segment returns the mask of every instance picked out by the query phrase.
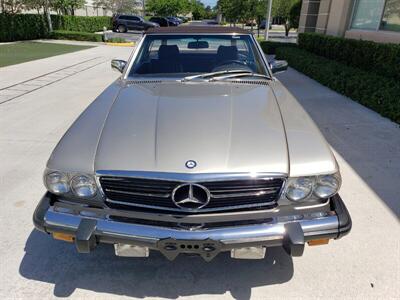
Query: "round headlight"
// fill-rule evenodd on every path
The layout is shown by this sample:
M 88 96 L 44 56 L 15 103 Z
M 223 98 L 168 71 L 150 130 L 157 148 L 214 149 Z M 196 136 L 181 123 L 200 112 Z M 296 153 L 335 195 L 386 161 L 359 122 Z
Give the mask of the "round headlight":
M 295 202 L 300 201 L 308 197 L 311 193 L 313 189 L 314 182 L 314 178 L 310 177 L 300 177 L 290 181 L 286 190 L 286 197 L 290 200 Z
M 93 197 L 96 193 L 97 188 L 96 185 L 95 181 L 90 177 L 85 175 L 78 175 L 74 177 L 73 177 L 71 181 L 71 187 L 74 194 L 79 197 L 86 198 Z
M 51 192 L 55 194 L 63 194 L 69 192 L 70 188 L 68 182 L 68 178 L 66 174 L 56 171 L 45 175 L 45 182 L 47 189 Z
M 336 174 L 334 175 L 322 175 L 317 177 L 317 180 L 314 189 L 314 193 L 317 197 L 322 198 L 328 198 L 335 194 L 336 194 L 340 187 L 341 182 L 340 175 Z

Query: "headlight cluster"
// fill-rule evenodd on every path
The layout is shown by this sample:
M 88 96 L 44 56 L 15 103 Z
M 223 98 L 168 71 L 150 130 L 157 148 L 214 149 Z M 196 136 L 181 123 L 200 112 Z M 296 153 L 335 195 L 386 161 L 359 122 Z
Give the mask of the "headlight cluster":
M 341 183 L 341 178 L 339 173 L 331 175 L 324 175 L 309 177 L 305 177 L 289 178 L 286 189 L 286 198 L 294 202 L 298 202 L 306 199 L 313 195 L 321 199 L 325 199 L 330 197 L 337 193 L 340 187 Z
M 89 198 L 95 196 L 97 191 L 97 186 L 95 180 L 91 176 L 84 174 L 80 174 L 70 175 L 57 171 L 55 171 L 46 173 L 44 178 L 45 184 L 48 190 L 53 193 L 58 195 L 65 194 L 71 192 L 76 196 L 82 198 Z

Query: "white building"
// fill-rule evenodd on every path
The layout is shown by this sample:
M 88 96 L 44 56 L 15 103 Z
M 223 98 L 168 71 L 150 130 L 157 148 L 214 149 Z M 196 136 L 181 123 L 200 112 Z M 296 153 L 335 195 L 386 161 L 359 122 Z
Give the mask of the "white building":
M 76 10 L 74 15 L 81 16 L 111 16 L 112 12 L 111 11 L 101 7 L 95 7 L 93 4 L 93 0 L 86 0 L 86 3 L 84 8 Z M 140 0 L 142 1 L 137 1 L 137 10 L 141 15 L 143 7 L 143 2 L 141 2 L 146 0 Z

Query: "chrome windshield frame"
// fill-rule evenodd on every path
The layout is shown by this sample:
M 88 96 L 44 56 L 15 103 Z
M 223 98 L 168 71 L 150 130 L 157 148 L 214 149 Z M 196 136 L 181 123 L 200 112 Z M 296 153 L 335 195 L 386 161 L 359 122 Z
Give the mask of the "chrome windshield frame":
M 190 35 L 197 36 L 201 35 L 216 36 L 249 36 L 251 41 L 254 45 L 254 47 L 260 57 L 264 67 L 267 73 L 266 75 L 272 78 L 274 78 L 272 71 L 263 51 L 262 50 L 260 45 L 252 34 L 236 33 L 157 33 L 157 35 L 166 35 L 164 36 L 173 35 L 179 35 L 186 36 Z M 156 34 L 148 34 L 144 33 L 131 55 L 127 63 L 127 65 L 121 77 L 122 80 L 133 80 L 137 78 L 130 76 L 128 76 L 140 51 L 147 36 L 152 36 Z M 159 79 L 160 77 L 145 76 L 146 79 Z

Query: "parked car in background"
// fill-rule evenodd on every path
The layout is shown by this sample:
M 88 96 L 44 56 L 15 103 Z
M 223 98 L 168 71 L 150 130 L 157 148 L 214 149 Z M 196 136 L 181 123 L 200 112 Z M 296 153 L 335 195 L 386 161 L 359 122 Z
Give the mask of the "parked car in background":
M 315 124 L 295 98 L 273 74 L 287 69 L 287 63 L 283 61 L 268 62 L 253 34 L 241 28 L 210 26 L 182 26 L 149 29 L 128 61 L 112 60 L 112 68 L 122 73 L 119 79 L 110 85 L 78 118 L 57 145 L 48 162 L 44 174 L 44 180 L 47 190 L 36 209 L 33 219 L 36 228 L 56 239 L 74 243 L 79 252 L 88 253 L 100 243 L 113 243 L 116 255 L 128 257 L 148 257 L 151 249 L 159 251 L 171 261 L 181 254 L 198 255 L 209 261 L 222 252 L 228 252 L 234 259 L 262 259 L 271 247 L 282 247 L 290 256 L 301 256 L 307 243 L 311 246 L 322 245 L 346 235 L 351 231 L 351 218 L 339 193 L 341 178 L 339 167 L 332 151 Z M 340 252 L 324 253 L 331 258 L 332 254 L 338 259 Z M 38 249 L 45 252 L 47 243 L 42 243 Z
M 166 27 L 170 26 L 170 22 L 167 18 L 163 17 L 152 17 L 148 20 L 151 22 L 159 24 L 160 27 Z
M 150 28 L 159 27 L 160 25 L 156 23 L 152 22 L 146 21 L 140 16 L 128 15 L 115 15 L 113 18 L 113 31 L 116 32 L 121 32 L 123 33 L 128 31 L 129 30 L 139 30 L 141 31 L 146 30 Z
M 266 29 L 266 25 L 267 21 L 265 20 L 264 20 L 260 23 L 259 28 L 260 29 Z M 272 29 L 272 24 L 270 22 L 269 26 L 269 29 Z
M 175 17 L 167 17 L 168 20 L 173 24 L 175 24 L 172 26 L 178 26 L 182 23 Z
M 210 20 L 212 21 L 208 21 L 207 24 L 210 25 L 219 25 L 218 21 L 214 20 Z

